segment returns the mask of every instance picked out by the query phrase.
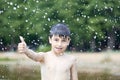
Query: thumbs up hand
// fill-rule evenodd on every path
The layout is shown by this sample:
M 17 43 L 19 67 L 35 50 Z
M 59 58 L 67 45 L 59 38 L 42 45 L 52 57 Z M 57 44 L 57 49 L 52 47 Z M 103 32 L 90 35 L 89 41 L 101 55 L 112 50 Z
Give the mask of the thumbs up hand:
M 28 48 L 27 47 L 26 42 L 25 42 L 23 37 L 21 35 L 20 37 L 20 41 L 21 41 L 18 45 L 18 52 L 21 53 L 26 53 Z

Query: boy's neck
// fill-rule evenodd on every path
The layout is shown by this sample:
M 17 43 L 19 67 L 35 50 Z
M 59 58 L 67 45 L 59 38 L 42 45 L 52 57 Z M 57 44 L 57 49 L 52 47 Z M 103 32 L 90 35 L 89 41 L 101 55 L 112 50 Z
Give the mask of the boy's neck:
M 53 51 L 51 51 L 51 53 L 57 56 L 63 56 L 65 54 L 63 53 L 56 53 Z

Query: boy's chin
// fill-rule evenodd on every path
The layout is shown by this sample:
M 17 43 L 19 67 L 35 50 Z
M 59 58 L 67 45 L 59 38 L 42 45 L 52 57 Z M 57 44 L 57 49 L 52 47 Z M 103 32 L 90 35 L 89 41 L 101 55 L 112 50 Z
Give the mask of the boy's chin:
M 55 54 L 59 55 L 63 54 L 64 51 L 55 51 Z

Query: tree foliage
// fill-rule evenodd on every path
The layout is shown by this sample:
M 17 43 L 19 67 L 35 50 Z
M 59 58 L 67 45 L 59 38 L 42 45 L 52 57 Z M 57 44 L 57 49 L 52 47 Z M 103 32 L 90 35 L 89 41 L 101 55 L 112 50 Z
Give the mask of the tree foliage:
M 75 48 L 79 50 L 89 50 L 93 41 L 95 41 L 95 48 L 99 48 L 100 47 L 102 43 L 106 43 L 109 37 L 108 33 L 112 32 L 113 29 L 117 29 L 115 30 L 115 34 L 117 41 L 117 43 L 120 44 L 119 40 L 120 40 L 120 13 L 120 1 L 118 0 L 69 0 L 71 1 L 63 0 L 18 0 L 0 0 L 0 25 L 1 23 L 0 30 L 0 37 L 1 45 L 5 45 L 6 46 L 10 44 L 17 44 L 19 41 L 19 35 L 22 35 L 26 40 L 29 45 L 33 45 L 48 44 L 48 38 L 49 30 L 53 24 L 60 23 L 58 22 L 66 23 L 69 27 L 71 31 L 71 36 L 72 40 L 70 46 Z

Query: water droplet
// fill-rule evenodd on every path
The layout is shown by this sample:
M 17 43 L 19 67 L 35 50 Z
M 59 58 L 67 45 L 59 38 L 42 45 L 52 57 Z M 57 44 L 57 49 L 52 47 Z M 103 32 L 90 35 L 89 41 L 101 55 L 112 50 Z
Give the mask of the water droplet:
M 109 36 L 108 39 L 111 39 Z
M 0 13 L 1 15 L 3 12 L 3 10 L 1 10 Z
M 13 10 L 16 10 L 18 8 L 14 7 L 13 6 Z
M 63 24 L 65 21 L 66 20 L 62 20 Z
M 0 44 L 3 44 L 3 42 L 0 42 Z
M 97 49 L 100 51 L 103 49 L 99 48 Z
M 43 18 L 45 19 L 46 17 L 44 14 Z
M 4 48 L 2 48 L 2 51 L 4 51 Z
M 95 32 L 96 35 L 99 33 Z
M 18 6 L 17 4 L 17 8 L 20 8 L 19 4 Z
M 2 79 L 6 78 L 4 77 L 6 76 L 2 76 Z
M 25 22 L 28 22 L 28 20 L 25 20 Z
M 96 39 L 96 36 L 92 37 L 95 39 Z
M 11 2 L 8 4 L 13 5 L 13 3 Z
M 103 19 L 106 21 L 107 21 L 107 19 Z
M 50 21 L 50 18 L 48 18 L 48 21 Z
M 46 16 L 48 13 L 45 13 Z
M 109 7 L 105 6 L 105 10 L 106 9 Z
M 36 3 L 39 3 L 39 1 L 37 0 Z
M 30 35 L 30 33 L 27 33 L 27 35 Z
M 23 9 L 27 10 L 29 8 L 26 7 Z
M 79 21 L 79 18 L 77 18 L 77 21 Z
M 37 10 L 32 10 L 34 12 Z

